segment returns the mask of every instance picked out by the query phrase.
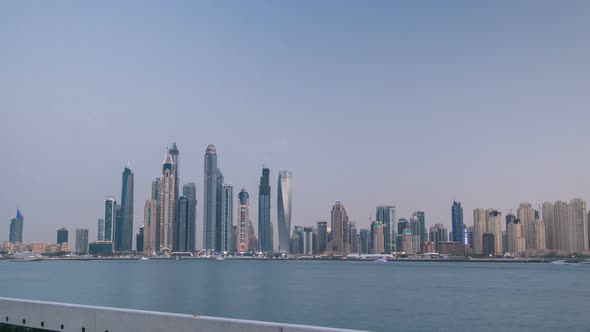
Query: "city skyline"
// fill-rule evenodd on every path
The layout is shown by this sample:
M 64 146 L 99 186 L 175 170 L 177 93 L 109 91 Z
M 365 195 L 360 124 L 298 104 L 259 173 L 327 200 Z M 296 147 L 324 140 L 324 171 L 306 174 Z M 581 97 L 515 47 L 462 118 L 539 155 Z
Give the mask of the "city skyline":
M 290 169 L 294 175 L 292 225 L 312 226 L 316 220 L 330 220 L 329 207 L 338 199 L 359 227 L 366 227 L 376 205 L 396 205 L 398 216 L 409 218 L 414 211 L 425 211 L 428 225 L 441 222 L 450 229 L 449 204 L 455 196 L 463 205 L 466 226 L 471 224 L 471 210 L 492 207 L 504 213 L 526 200 L 536 208 L 545 201 L 590 199 L 590 180 L 585 169 L 590 157 L 576 146 L 590 140 L 587 85 L 589 44 L 578 42 L 589 39 L 588 2 L 549 3 L 533 7 L 522 3 L 496 2 L 481 7 L 462 0 L 455 6 L 431 2 L 430 6 L 380 2 L 367 6 L 325 3 L 313 6 L 305 1 L 287 6 L 272 3 L 261 9 L 242 4 L 194 3 L 173 4 L 164 12 L 156 4 L 144 4 L 131 19 L 125 14 L 130 5 L 102 3 L 90 12 L 80 4 L 57 6 L 41 3 L 34 8 L 20 2 L 0 4 L 0 19 L 10 32 L 0 66 L 1 105 L 0 152 L 8 161 L 0 167 L 9 176 L 0 195 L 0 220 L 9 221 L 18 207 L 26 216 L 24 241 L 53 241 L 54 227 L 88 228 L 90 239 L 96 239 L 96 220 L 105 214 L 100 203 L 108 194 L 120 201 L 120 173 L 129 160 L 135 181 L 134 234 L 138 231 L 150 181 L 159 176 L 162 153 L 167 144 L 177 141 L 182 154 L 181 183 L 195 182 L 199 201 L 203 187 L 203 148 L 215 143 L 224 175 L 235 185 L 236 191 L 243 186 L 250 190 L 251 207 L 258 206 L 257 189 L 261 164 L 271 169 L 271 186 L 276 186 L 277 170 Z M 202 201 L 197 208 L 197 247 L 202 247 Z M 276 222 L 276 203 L 271 197 L 271 222 Z M 8 238 L 7 227 L 0 227 L 0 237 Z M 258 209 L 252 208 L 251 219 L 257 220 Z M 506 162 L 491 162 L 492 156 Z

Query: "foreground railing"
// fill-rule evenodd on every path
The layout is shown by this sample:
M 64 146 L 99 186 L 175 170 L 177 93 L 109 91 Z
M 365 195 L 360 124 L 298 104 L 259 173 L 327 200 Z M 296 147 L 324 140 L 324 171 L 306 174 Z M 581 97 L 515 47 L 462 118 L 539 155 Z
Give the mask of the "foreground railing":
M 349 330 L 297 325 L 212 317 L 123 309 L 47 302 L 4 298 L 0 298 L 0 322 L 6 326 L 19 326 L 29 328 L 53 331 L 78 332 L 116 332 L 139 331 L 163 331 L 190 332 L 211 331 L 268 332 L 323 332 L 354 331 Z

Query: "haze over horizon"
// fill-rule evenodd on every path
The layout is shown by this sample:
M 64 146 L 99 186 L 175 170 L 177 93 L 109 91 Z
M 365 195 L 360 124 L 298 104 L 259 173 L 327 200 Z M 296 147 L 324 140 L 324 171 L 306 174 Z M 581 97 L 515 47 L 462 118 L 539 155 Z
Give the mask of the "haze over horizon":
M 97 219 L 104 217 L 104 198 L 113 194 L 120 201 L 121 173 L 128 161 L 135 175 L 134 231 L 143 223 L 143 202 L 150 197 L 151 181 L 160 175 L 167 144 L 176 142 L 180 151 L 180 183 L 197 183 L 197 248 L 202 242 L 203 157 L 208 144 L 216 145 L 220 169 L 237 194 L 243 186 L 250 192 L 251 218 L 256 225 L 258 184 L 263 164 L 271 169 L 272 220 L 276 234 L 276 196 L 278 170 L 293 171 L 293 225 L 311 225 L 320 219 L 329 221 L 332 205 L 339 199 L 359 227 L 366 227 L 378 204 L 396 205 L 398 219 L 420 209 L 426 212 L 426 224 L 443 223 L 450 228 L 452 198 L 462 202 L 465 224 L 473 225 L 473 208 L 515 209 L 520 202 L 538 203 L 576 198 L 590 199 L 589 155 L 584 148 L 590 137 L 590 93 L 590 2 L 578 1 L 412 2 L 377 1 L 363 6 L 354 1 L 240 2 L 141 1 L 88 3 L 19 1 L 0 3 L 0 39 L 3 45 L 0 60 L 0 153 L 4 158 L 0 170 L 6 175 L 0 195 L 0 242 L 7 241 L 10 221 L 19 207 L 24 216 L 24 242 L 56 242 L 56 227 L 69 227 L 71 244 L 77 228 L 88 228 L 90 242 L 97 239 Z

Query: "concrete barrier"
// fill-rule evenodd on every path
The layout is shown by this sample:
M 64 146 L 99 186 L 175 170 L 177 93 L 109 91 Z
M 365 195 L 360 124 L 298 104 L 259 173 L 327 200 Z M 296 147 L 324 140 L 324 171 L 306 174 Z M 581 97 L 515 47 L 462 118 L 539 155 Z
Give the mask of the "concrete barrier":
M 342 332 L 354 330 L 328 328 L 300 325 L 275 323 L 180 314 L 91 306 L 5 298 L 0 298 L 0 322 L 11 325 L 55 331 L 74 332 L 113 332 L 146 331 L 203 332 L 205 331 L 218 332 Z

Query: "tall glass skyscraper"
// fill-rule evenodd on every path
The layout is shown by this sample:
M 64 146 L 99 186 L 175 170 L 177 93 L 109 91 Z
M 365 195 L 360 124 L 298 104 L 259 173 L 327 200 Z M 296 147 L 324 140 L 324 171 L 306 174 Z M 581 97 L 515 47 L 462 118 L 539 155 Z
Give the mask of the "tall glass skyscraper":
M 377 206 L 376 211 L 376 220 L 382 223 L 383 227 L 384 248 L 386 253 L 396 249 L 397 227 L 397 223 L 395 206 L 389 205 L 391 206 Z
M 97 240 L 100 241 L 105 241 L 105 220 L 103 219 L 98 219 L 98 233 Z
M 271 210 L 270 200 L 271 198 L 270 175 L 270 170 L 267 168 L 263 168 L 262 175 L 260 179 L 259 192 L 258 223 L 258 237 L 260 250 L 264 252 L 269 252 L 273 250 L 272 245 L 272 232 L 270 216 Z
M 84 255 L 88 253 L 88 229 L 76 229 L 75 251 L 77 254 L 81 254 Z
M 204 158 L 204 177 L 203 220 L 203 249 L 208 249 L 210 250 L 215 248 L 215 228 L 216 220 L 217 198 L 217 177 L 218 179 L 217 156 L 215 146 L 209 145 L 207 148 Z
M 461 203 L 454 200 L 452 207 L 452 231 L 451 229 L 452 236 L 451 241 L 458 242 L 464 244 L 468 244 L 468 239 L 464 238 L 464 230 L 465 228 L 463 220 L 463 210 L 461 206 Z
M 134 194 L 134 173 L 127 167 L 125 167 L 122 176 L 121 207 L 120 218 L 115 227 L 117 228 L 115 232 L 117 236 L 115 240 L 115 251 L 122 252 L 128 252 L 132 251 L 133 225 Z
M 236 244 L 232 242 L 233 222 L 233 189 L 232 185 L 228 184 L 224 184 L 222 190 L 221 210 L 222 228 L 222 237 L 221 252 L 232 252 Z
M 279 245 L 279 251 L 284 252 L 289 252 L 291 221 L 291 200 L 292 180 L 290 171 L 283 170 L 279 172 L 278 180 L 277 199 L 277 210 L 278 216 L 277 221 L 278 225 Z
M 218 167 L 216 186 L 215 192 L 216 194 L 216 202 L 215 225 L 215 242 L 214 247 L 216 252 L 222 252 L 222 246 L 223 238 L 225 237 L 222 222 L 222 192 L 224 181 L 224 177 L 222 171 Z
M 23 235 L 23 226 L 24 218 L 19 209 L 17 209 L 16 216 L 16 217 L 12 219 L 10 224 L 9 241 L 10 242 L 14 244 L 18 243 L 22 243 Z
M 174 179 L 175 196 L 176 198 L 180 197 L 179 192 L 180 189 L 179 184 L 179 151 L 177 146 L 175 142 L 173 142 L 169 148 L 167 153 L 171 156 L 174 167 L 173 171 Z
M 113 235 L 114 231 L 113 226 L 115 225 L 116 217 L 117 204 L 115 198 L 110 196 L 105 199 L 105 207 L 104 230 L 104 241 L 113 241 Z
M 189 237 L 190 209 L 190 200 L 187 196 L 182 196 L 177 199 L 177 204 L 176 217 L 177 223 L 175 223 L 174 232 L 174 243 L 173 247 L 174 251 L 183 252 L 189 252 Z
M 196 191 L 196 187 L 195 183 L 188 183 L 183 186 L 182 195 L 189 199 L 189 212 L 188 231 L 188 251 L 192 252 L 196 250 L 196 218 L 197 208 Z

